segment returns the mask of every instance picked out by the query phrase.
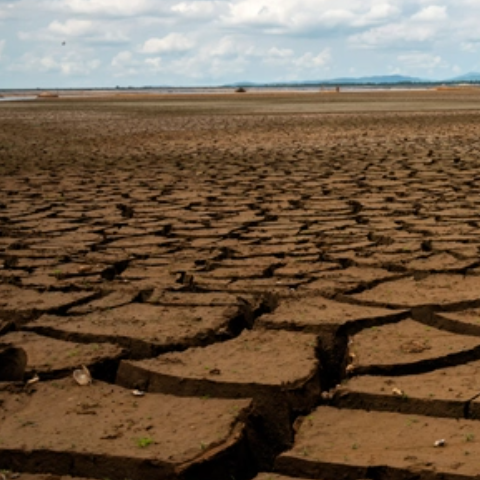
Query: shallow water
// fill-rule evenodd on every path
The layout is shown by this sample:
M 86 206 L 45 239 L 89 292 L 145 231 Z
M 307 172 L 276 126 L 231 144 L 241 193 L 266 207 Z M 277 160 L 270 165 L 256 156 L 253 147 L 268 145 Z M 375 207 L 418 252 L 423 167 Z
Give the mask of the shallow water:
M 21 101 L 25 101 L 34 100 L 37 98 L 34 96 L 28 96 L 20 97 L 17 96 L 13 97 L 6 97 L 0 98 L 0 102 L 4 102 Z

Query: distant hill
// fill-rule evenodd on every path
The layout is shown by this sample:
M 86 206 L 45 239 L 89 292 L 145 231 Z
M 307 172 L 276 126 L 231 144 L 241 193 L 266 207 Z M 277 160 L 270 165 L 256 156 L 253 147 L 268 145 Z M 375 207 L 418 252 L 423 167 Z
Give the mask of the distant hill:
M 385 75 L 358 77 L 343 77 L 331 79 L 313 80 L 286 82 L 256 83 L 254 82 L 237 82 L 232 84 L 224 85 L 224 87 L 291 87 L 321 85 L 384 85 L 429 84 L 433 85 L 457 83 L 480 83 L 480 73 L 476 72 L 471 72 L 466 74 L 449 79 L 439 80 L 432 80 L 415 77 L 400 75 Z
M 470 72 L 463 75 L 447 80 L 450 82 L 480 82 L 480 73 L 476 72 Z
M 290 86 L 313 85 L 379 85 L 392 84 L 419 83 L 423 83 L 430 82 L 427 80 L 409 76 L 395 75 L 389 75 L 385 76 L 351 77 L 344 77 L 331 79 L 313 80 L 290 82 L 258 83 L 245 81 L 246 82 L 238 82 L 231 84 L 225 85 L 225 87 L 267 87 Z
M 408 76 L 398 75 L 388 75 L 384 76 L 372 76 L 352 78 L 348 77 L 338 78 L 327 80 L 322 81 L 317 83 L 330 84 L 350 84 L 354 85 L 369 84 L 376 84 L 374 85 L 386 84 L 419 83 L 429 82 L 427 80 Z

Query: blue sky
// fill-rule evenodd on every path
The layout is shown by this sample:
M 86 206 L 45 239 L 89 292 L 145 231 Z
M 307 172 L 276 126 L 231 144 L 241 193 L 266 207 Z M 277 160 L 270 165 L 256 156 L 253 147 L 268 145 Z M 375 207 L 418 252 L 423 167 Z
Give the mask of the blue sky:
M 239 81 L 267 82 L 323 79 L 344 76 L 359 76 L 395 73 L 434 79 L 447 78 L 471 71 L 480 71 L 480 0 L 462 0 L 443 2 L 424 0 L 387 1 L 379 0 L 161 0 L 0 0 L 0 88 L 104 87 L 158 85 L 217 85 Z

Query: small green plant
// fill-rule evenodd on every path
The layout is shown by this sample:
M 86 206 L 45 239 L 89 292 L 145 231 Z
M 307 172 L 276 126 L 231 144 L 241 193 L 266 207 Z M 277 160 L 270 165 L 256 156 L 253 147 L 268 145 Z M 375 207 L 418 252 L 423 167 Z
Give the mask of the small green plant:
M 52 273 L 54 277 L 58 280 L 60 280 L 64 278 L 64 274 L 59 270 L 57 269 L 52 272 Z
M 153 439 L 152 439 L 149 437 L 143 437 L 136 440 L 136 443 L 139 448 L 145 448 L 154 443 Z
M 360 446 L 356 443 L 355 442 L 352 446 L 353 451 L 354 450 L 357 450 L 359 447 Z
M 475 438 L 475 435 L 473 433 L 469 433 L 465 435 L 465 441 L 468 442 L 473 442 Z

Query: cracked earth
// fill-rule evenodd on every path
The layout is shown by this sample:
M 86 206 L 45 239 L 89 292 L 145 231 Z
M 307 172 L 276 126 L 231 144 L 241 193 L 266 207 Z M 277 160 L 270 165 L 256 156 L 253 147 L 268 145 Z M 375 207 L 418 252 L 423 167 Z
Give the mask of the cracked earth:
M 480 477 L 480 92 L 455 92 L 271 95 L 60 99 L 0 105 L 0 478 L 38 480 L 68 479 L 153 480 L 433 479 L 460 480 Z M 77 386 L 71 373 L 85 365 L 94 379 L 88 386 Z

